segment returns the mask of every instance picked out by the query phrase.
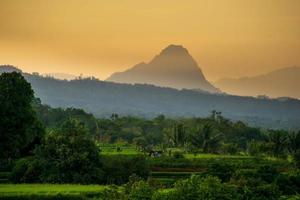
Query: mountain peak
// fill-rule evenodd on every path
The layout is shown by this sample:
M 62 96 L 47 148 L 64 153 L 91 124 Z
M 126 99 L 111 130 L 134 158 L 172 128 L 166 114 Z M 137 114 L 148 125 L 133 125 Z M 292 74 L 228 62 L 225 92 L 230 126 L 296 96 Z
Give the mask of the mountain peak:
M 185 48 L 181 45 L 177 45 L 171 44 L 161 51 L 160 55 L 184 55 L 189 54 L 187 49 Z
M 162 50 L 160 54 L 156 56 L 148 63 L 144 63 L 136 65 L 129 69 L 123 72 L 115 73 L 108 78 L 107 81 L 117 82 L 122 83 L 134 83 L 151 84 L 159 86 L 175 88 L 180 89 L 198 89 L 211 92 L 219 92 L 219 90 L 209 83 L 205 78 L 201 70 L 196 62 L 189 53 L 187 49 L 180 45 L 170 45 Z

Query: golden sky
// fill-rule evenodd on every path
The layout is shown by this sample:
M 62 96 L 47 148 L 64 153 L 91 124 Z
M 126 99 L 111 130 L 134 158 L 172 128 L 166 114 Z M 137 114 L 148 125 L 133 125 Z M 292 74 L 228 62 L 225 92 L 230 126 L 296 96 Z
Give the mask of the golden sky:
M 62 72 L 74 74 L 93 75 L 102 79 L 114 72 L 127 69 L 135 64 L 143 61 L 147 62 L 163 48 L 170 44 L 180 44 L 186 47 L 196 60 L 208 79 L 213 80 L 224 77 L 234 77 L 255 75 L 275 69 L 296 65 L 300 67 L 300 0 L 0 0 L 0 64 L 13 64 L 28 72 L 36 71 L 41 73 Z

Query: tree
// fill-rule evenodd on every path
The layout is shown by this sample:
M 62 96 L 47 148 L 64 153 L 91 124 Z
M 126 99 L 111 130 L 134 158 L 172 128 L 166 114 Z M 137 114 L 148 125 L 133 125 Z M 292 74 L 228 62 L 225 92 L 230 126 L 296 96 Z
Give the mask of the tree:
M 287 136 L 288 149 L 291 154 L 295 154 L 299 149 L 300 151 L 300 131 L 296 132 L 298 133 L 294 132 L 290 132 Z
M 33 109 L 31 104 L 34 98 L 34 93 L 31 87 L 30 83 L 27 82 L 21 74 L 16 72 L 10 73 L 4 73 L 0 75 L 0 145 L 0 159 L 8 160 L 19 157 L 22 154 L 27 154 L 34 149 L 35 145 L 40 142 L 44 132 L 44 129 L 40 122 L 37 119 L 35 111 Z
M 143 136 L 139 136 L 141 137 L 137 137 L 133 139 L 133 141 L 135 144 L 139 149 L 141 151 L 145 152 L 147 148 L 148 144 L 146 138 Z
M 169 147 L 173 147 L 175 143 L 174 138 L 174 132 L 172 128 L 164 128 L 162 132 L 163 132 L 164 138 L 164 143 Z
M 204 153 L 215 152 L 219 146 L 221 135 L 217 133 L 217 135 L 214 131 L 214 129 L 212 125 L 208 123 L 205 123 L 202 128 L 198 130 L 195 134 L 191 136 L 191 140 L 192 144 L 196 147 L 202 147 Z
M 186 140 L 185 128 L 183 124 L 181 123 L 177 124 L 175 124 L 174 127 L 174 139 L 175 145 L 179 146 L 183 146 Z
M 102 164 L 100 159 L 99 150 L 93 140 L 88 137 L 88 133 L 83 124 L 74 119 L 68 119 L 56 130 L 50 133 L 46 136 L 44 141 L 36 151 L 36 157 L 43 165 L 43 171 L 41 175 L 42 181 L 46 182 L 69 183 L 80 183 L 84 184 L 97 183 L 101 183 L 103 177 Z
M 279 130 L 270 130 L 269 133 L 268 138 L 271 145 L 272 152 L 275 157 L 280 157 L 278 156 L 283 155 L 286 147 L 287 141 L 287 133 L 283 131 Z

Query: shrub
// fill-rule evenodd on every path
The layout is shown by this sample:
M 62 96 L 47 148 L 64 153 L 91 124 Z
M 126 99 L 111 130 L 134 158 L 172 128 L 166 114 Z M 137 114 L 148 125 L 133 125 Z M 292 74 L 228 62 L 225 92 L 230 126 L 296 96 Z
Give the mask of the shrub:
M 38 162 L 42 164 L 42 171 L 40 177 L 41 182 L 60 183 L 79 183 L 84 184 L 99 183 L 103 183 L 103 172 L 101 168 L 102 166 L 98 149 L 94 142 L 87 137 L 87 132 L 83 125 L 76 120 L 68 119 L 55 131 L 48 134 L 39 148 L 35 152 L 35 157 Z
M 261 166 L 257 171 L 257 176 L 261 178 L 262 180 L 267 182 L 268 183 L 272 183 L 276 178 L 279 174 L 276 169 L 276 168 L 270 165 L 263 165 L 265 166 Z
M 208 167 L 207 172 L 209 175 L 218 177 L 219 178 L 224 182 L 229 181 L 231 177 L 234 173 L 235 170 L 233 166 L 229 164 L 225 163 L 217 162 L 215 163 L 213 163 Z
M 298 194 L 298 193 L 300 190 L 300 171 L 296 171 L 292 173 L 281 174 L 277 177 L 275 182 L 278 187 L 279 187 L 280 191 L 282 191 L 283 194 L 288 195 Z
M 184 154 L 183 153 L 179 151 L 175 151 L 173 154 L 173 158 L 178 159 L 184 158 Z
M 151 200 L 153 194 L 153 190 L 149 185 L 149 184 L 143 181 L 140 181 L 136 182 L 132 185 L 131 190 L 129 194 L 129 198 L 127 199 L 134 200 Z
M 234 155 L 232 154 L 237 154 L 239 150 L 237 144 L 229 143 L 227 144 L 223 144 L 221 148 L 221 151 L 225 154 L 229 154 Z
M 103 164 L 104 178 L 104 182 L 110 184 L 123 184 L 127 182 L 128 182 L 130 176 L 134 174 L 144 179 L 146 179 L 148 176 L 150 172 L 149 164 L 144 156 L 127 156 L 121 155 L 111 156 L 112 155 L 103 157 Z
M 31 183 L 40 182 L 40 177 L 42 169 L 40 162 L 33 157 L 26 157 L 28 158 L 23 158 L 18 160 L 15 165 L 12 171 L 11 176 L 10 178 L 12 182 L 17 183 Z
M 170 189 L 166 190 L 159 190 L 154 193 L 152 197 L 152 200 L 173 200 L 177 199 L 176 192 L 177 191 L 173 189 Z
M 278 188 L 275 184 L 262 184 L 251 187 L 252 188 L 246 187 L 244 188 L 244 192 L 243 196 L 251 200 L 277 200 L 280 196 L 281 194 Z
M 221 199 L 226 200 L 239 199 L 239 196 L 236 189 L 232 186 L 226 184 L 222 184 L 220 179 L 216 177 L 209 176 L 204 178 L 196 175 L 192 175 L 189 179 L 177 182 L 175 185 L 175 190 L 173 194 L 172 192 L 172 196 L 174 196 L 179 200 L 204 200 L 208 199 L 213 200 Z
M 297 167 L 300 168 L 300 150 L 298 150 L 295 154 L 294 152 L 293 158 L 295 162 Z
M 264 146 L 263 142 L 257 141 L 253 141 L 249 143 L 248 146 L 248 153 L 252 156 L 259 156 L 263 154 L 263 144 Z
M 105 200 L 125 200 L 127 199 L 125 194 L 123 190 L 120 190 L 117 186 L 113 185 L 109 186 L 111 187 L 105 189 L 102 193 L 101 197 L 99 198 L 102 200 L 102 199 Z

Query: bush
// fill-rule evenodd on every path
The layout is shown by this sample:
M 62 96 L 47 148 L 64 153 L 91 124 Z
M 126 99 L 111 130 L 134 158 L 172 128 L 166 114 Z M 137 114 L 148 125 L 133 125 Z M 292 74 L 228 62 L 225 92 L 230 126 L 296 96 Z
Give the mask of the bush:
M 175 151 L 173 154 L 173 158 L 178 159 L 184 158 L 184 154 L 183 153 L 179 151 Z
M 134 200 L 151 200 L 153 194 L 153 190 L 149 185 L 149 184 L 143 181 L 140 181 L 136 182 L 132 185 L 131 190 L 129 194 L 129 198 L 127 199 Z
M 126 196 L 123 190 L 120 190 L 117 186 L 113 185 L 109 186 L 111 187 L 105 189 L 102 193 L 102 194 L 100 198 L 102 200 L 102 199 L 105 200 L 126 200 Z
M 32 183 L 39 182 L 42 169 L 40 162 L 33 157 L 26 157 L 28 158 L 23 158 L 18 160 L 15 165 L 12 171 L 10 178 L 12 182 L 17 183 Z
M 293 156 L 293 158 L 295 162 L 297 167 L 300 168 L 300 150 L 298 150 Z
M 154 193 L 152 197 L 152 200 L 173 200 L 177 199 L 176 194 L 177 196 L 176 192 L 177 191 L 173 189 L 170 189 L 166 190 L 159 190 Z
M 219 163 L 214 163 L 209 166 L 207 170 L 207 173 L 212 176 L 215 176 L 222 180 L 224 182 L 225 182 L 229 181 L 232 176 L 233 175 L 235 170 L 233 166 L 229 164 L 225 163 L 217 162 Z
M 144 179 L 146 179 L 148 176 L 150 172 L 149 164 L 144 156 L 129 156 L 119 155 L 111 156 L 112 155 L 103 157 L 104 182 L 108 184 L 123 184 L 127 182 L 128 182 L 130 176 L 134 174 Z
M 262 180 L 268 183 L 272 183 L 276 178 L 279 174 L 276 169 L 276 168 L 270 165 L 263 165 L 265 166 L 261 166 L 257 171 L 257 176 L 261 178 L 261 180 Z
M 175 185 L 175 189 L 174 193 L 171 193 L 172 196 L 177 197 L 174 199 L 183 200 L 204 200 L 208 199 L 213 200 L 221 199 L 226 200 L 239 199 L 239 195 L 234 187 L 226 184 L 222 184 L 220 179 L 216 177 L 209 176 L 204 178 L 196 175 L 192 175 L 189 179 L 177 182 Z
M 87 133 L 84 127 L 78 121 L 69 119 L 57 130 L 48 134 L 40 146 L 35 151 L 35 156 L 32 158 L 27 158 L 19 160 L 15 166 L 12 175 L 13 182 L 36 182 L 59 183 L 79 183 L 84 184 L 99 183 L 103 183 L 103 173 L 101 168 L 102 166 L 98 149 L 93 141 L 87 138 Z
M 298 194 L 300 190 L 300 171 L 296 171 L 293 173 L 281 174 L 277 177 L 275 182 L 278 187 L 279 187 L 280 191 L 282 191 L 283 194 L 288 195 Z
M 251 187 L 252 188 L 246 187 L 244 188 L 244 192 L 243 196 L 251 200 L 277 200 L 280 196 L 281 194 L 278 188 L 275 184 L 262 184 Z
M 239 150 L 237 144 L 229 143 L 227 144 L 223 144 L 221 148 L 222 153 L 226 154 L 230 154 L 232 155 L 237 154 Z
M 252 156 L 259 156 L 263 154 L 264 153 L 262 149 L 263 149 L 263 147 L 264 143 L 259 141 L 253 141 L 249 143 L 248 146 L 248 153 Z

